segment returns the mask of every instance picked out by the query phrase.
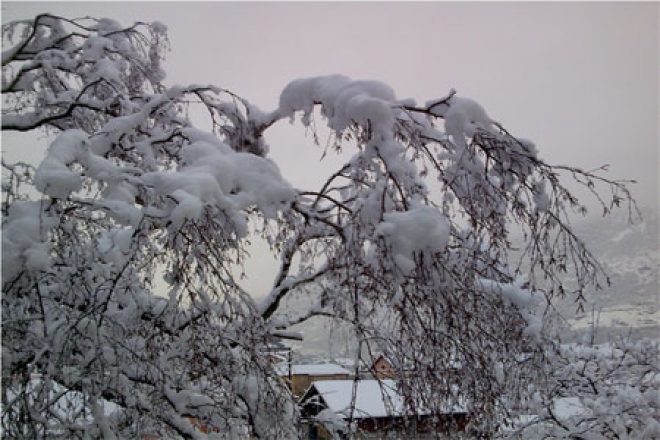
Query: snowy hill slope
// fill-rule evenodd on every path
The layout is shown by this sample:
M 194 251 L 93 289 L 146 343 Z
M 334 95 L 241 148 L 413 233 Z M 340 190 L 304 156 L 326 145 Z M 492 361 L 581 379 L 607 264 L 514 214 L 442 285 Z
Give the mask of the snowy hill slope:
M 637 332 L 657 337 L 660 319 L 659 266 L 659 215 L 657 209 L 643 208 L 641 221 L 630 224 L 624 212 L 616 213 L 607 218 L 593 218 L 576 223 L 575 232 L 585 240 L 591 250 L 603 264 L 611 278 L 611 285 L 599 291 L 593 290 L 587 293 L 585 313 L 577 314 L 572 300 L 567 300 L 560 304 L 559 308 L 575 329 L 589 328 L 595 320 L 602 332 L 621 333 L 633 328 Z

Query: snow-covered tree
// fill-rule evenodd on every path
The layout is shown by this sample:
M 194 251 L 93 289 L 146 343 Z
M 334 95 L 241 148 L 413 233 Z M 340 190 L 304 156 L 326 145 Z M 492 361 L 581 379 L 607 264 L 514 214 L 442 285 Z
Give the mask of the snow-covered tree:
M 3 131 L 47 130 L 55 138 L 39 165 L 3 162 L 2 324 L 3 430 L 7 436 L 130 437 L 149 435 L 193 438 L 252 435 L 264 438 L 295 438 L 298 414 L 290 395 L 259 348 L 268 339 L 316 316 L 352 324 L 362 354 L 379 350 L 395 364 L 408 405 L 438 412 L 454 399 L 470 409 L 471 429 L 487 434 L 543 365 L 543 318 L 534 314 L 538 302 L 560 294 L 582 298 L 583 290 L 608 280 L 601 267 L 570 228 L 569 214 L 585 208 L 562 182 L 569 178 L 590 189 L 606 211 L 631 197 L 623 183 L 572 167 L 550 165 L 540 158 L 533 143 L 512 136 L 477 103 L 454 92 L 421 105 L 410 99 L 400 100 L 388 85 L 336 75 L 295 80 L 283 88 L 278 108 L 264 112 L 232 92 L 213 85 L 163 87 L 161 61 L 167 45 L 165 25 L 140 23 L 126 28 L 109 19 L 67 19 L 47 14 L 3 26 Z M 294 188 L 282 177 L 266 142 L 269 126 L 290 121 L 315 132 L 319 120 L 327 124 L 332 147 L 355 152 L 320 188 Z M 264 238 L 282 261 L 268 297 L 259 303 L 237 283 L 250 237 Z M 195 129 L 186 111 L 193 105 L 205 108 L 214 128 L 210 133 Z M 510 262 L 511 236 L 519 230 L 526 240 L 519 258 Z M 295 315 L 281 311 L 292 296 L 299 303 Z
M 626 339 L 617 342 L 597 345 L 592 343 L 558 344 L 550 350 L 548 358 L 549 379 L 542 388 L 531 394 L 527 407 L 528 412 L 537 415 L 523 423 L 506 438 L 565 438 L 589 440 L 622 439 L 660 439 L 660 359 L 659 344 L 657 340 L 644 339 L 637 341 Z

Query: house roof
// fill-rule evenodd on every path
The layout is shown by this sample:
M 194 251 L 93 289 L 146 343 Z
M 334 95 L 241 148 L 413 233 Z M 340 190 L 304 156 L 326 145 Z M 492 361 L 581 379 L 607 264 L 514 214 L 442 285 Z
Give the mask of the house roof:
M 306 375 L 313 376 L 336 375 L 351 375 L 351 371 L 335 364 L 304 364 L 290 365 L 287 363 L 279 363 L 276 367 L 280 375 L 289 375 L 290 372 L 293 375 Z
M 404 397 L 398 392 L 395 380 L 371 380 L 326 380 L 313 382 L 300 401 L 304 402 L 309 401 L 319 394 L 327 408 L 344 417 L 349 417 L 352 404 L 354 404 L 353 418 L 375 418 L 405 415 L 408 411 L 406 407 Z M 453 404 L 447 402 L 438 409 L 444 413 L 462 413 L 466 411 L 464 402 L 457 402 Z M 420 406 L 417 414 L 430 414 L 429 409 L 425 410 Z M 354 399 L 354 386 L 356 386 Z
M 391 380 L 360 380 L 356 382 L 352 380 L 329 380 L 325 381 L 315 381 L 310 387 L 305 396 L 314 396 L 313 389 L 320 395 L 329 409 L 338 414 L 349 417 L 353 399 L 354 384 L 357 386 L 355 394 L 353 417 L 358 418 L 376 418 L 402 414 L 404 407 L 403 397 L 397 392 L 395 382 Z

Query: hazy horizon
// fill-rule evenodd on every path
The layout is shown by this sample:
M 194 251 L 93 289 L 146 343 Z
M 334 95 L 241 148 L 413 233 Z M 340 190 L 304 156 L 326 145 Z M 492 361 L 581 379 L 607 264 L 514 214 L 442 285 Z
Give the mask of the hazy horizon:
M 388 3 L 116 2 L 2 2 L 2 23 L 48 11 L 70 17 L 91 16 L 113 18 L 127 25 L 135 21 L 159 21 L 167 25 L 172 48 L 165 62 L 166 84 L 210 83 L 227 88 L 268 112 L 277 106 L 280 92 L 288 82 L 301 77 L 338 73 L 357 79 L 375 79 L 390 85 L 400 98 L 414 98 L 419 104 L 443 96 L 452 88 L 482 104 L 491 117 L 501 123 L 514 135 L 535 141 L 541 157 L 551 163 L 594 169 L 610 163 L 609 178 L 638 180 L 630 189 L 641 204 L 657 210 L 659 201 L 658 168 L 659 164 L 658 105 L 659 86 L 658 3 L 456 3 L 450 2 Z M 341 163 L 342 157 L 329 157 L 318 163 L 324 148 L 314 145 L 304 128 L 281 123 L 267 132 L 271 158 L 278 164 L 285 178 L 298 187 L 320 186 L 322 179 Z M 21 135 L 3 133 L 3 155 L 38 158 L 46 142 L 32 139 L 23 145 Z M 267 254 L 247 264 L 254 278 L 263 277 L 273 260 Z M 258 296 L 269 289 L 268 282 L 257 279 L 250 288 Z

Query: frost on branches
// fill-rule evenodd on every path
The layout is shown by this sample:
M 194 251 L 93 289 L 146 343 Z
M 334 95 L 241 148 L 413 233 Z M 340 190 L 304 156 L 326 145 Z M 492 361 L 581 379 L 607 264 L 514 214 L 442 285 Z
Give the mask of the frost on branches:
M 562 183 L 564 176 L 588 186 L 606 211 L 631 197 L 623 184 L 572 167 L 547 165 L 538 155 L 533 143 L 513 137 L 476 102 L 453 93 L 423 104 L 397 99 L 391 87 L 375 81 L 358 81 L 339 75 L 295 80 L 283 89 L 278 109 L 264 112 L 232 92 L 209 84 L 164 88 L 161 61 L 167 46 L 165 25 L 138 23 L 128 28 L 108 19 L 68 19 L 44 14 L 35 19 L 3 25 L 3 131 L 45 130 L 54 138 L 46 155 L 38 165 L 3 162 L 2 353 L 3 402 L 2 427 L 8 437 L 77 437 L 138 438 L 145 435 L 182 438 L 229 437 L 296 438 L 299 415 L 290 394 L 259 348 L 273 335 L 284 335 L 291 326 L 319 316 L 352 324 L 361 348 L 359 355 L 369 364 L 371 353 L 384 353 L 400 374 L 399 386 L 411 410 L 439 411 L 459 399 L 467 405 L 473 432 L 489 433 L 507 410 L 508 403 L 522 397 L 528 380 L 543 371 L 544 320 L 534 312 L 540 300 L 563 294 L 581 298 L 583 289 L 607 281 L 601 267 L 568 226 L 568 214 L 584 208 Z M 268 127 L 290 121 L 315 130 L 317 119 L 326 123 L 336 149 L 353 149 L 354 155 L 319 188 L 292 188 L 268 156 Z M 259 304 L 237 283 L 250 237 L 263 237 L 282 261 L 269 296 Z M 205 107 L 213 125 L 211 134 L 194 128 L 186 113 L 191 105 Z M 510 235 L 519 228 L 527 239 L 520 259 L 509 261 Z M 282 313 L 282 305 L 291 297 L 304 298 L 296 315 Z M 563 281 L 571 277 L 578 280 L 572 291 Z M 598 195 L 601 188 L 612 192 L 609 200 Z
M 510 429 L 504 438 L 567 438 L 589 440 L 624 439 L 660 439 L 660 359 L 659 344 L 657 340 L 644 339 L 640 341 L 623 340 L 619 342 L 599 345 L 589 344 L 573 344 L 557 345 L 548 351 L 549 373 L 543 387 L 531 394 L 525 411 L 537 415 L 519 424 L 516 429 Z

